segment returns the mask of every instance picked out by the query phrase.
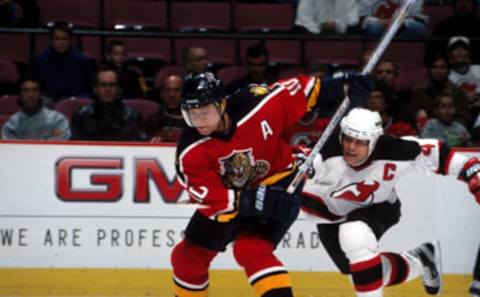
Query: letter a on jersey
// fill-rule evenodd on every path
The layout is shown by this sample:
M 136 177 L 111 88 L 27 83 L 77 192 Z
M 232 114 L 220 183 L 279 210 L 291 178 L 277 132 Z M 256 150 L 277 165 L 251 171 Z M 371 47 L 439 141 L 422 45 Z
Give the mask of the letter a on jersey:
M 262 132 L 264 140 L 266 140 L 268 136 L 269 135 L 273 135 L 273 131 L 266 120 L 263 120 L 261 123 Z

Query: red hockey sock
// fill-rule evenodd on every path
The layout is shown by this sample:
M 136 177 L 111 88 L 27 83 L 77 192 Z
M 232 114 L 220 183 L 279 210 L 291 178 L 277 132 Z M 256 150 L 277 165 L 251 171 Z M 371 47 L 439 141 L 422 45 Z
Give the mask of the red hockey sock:
M 252 233 L 243 233 L 237 237 L 234 243 L 233 252 L 236 260 L 244 269 L 247 275 L 249 281 L 259 296 L 268 297 L 289 297 L 293 296 L 291 289 L 291 282 L 287 271 L 283 265 L 273 254 L 274 244 L 260 236 Z
M 403 257 L 398 254 L 392 253 L 383 253 L 380 255 L 389 262 L 391 267 L 390 271 L 389 280 L 388 284 L 385 286 L 390 286 L 405 282 L 407 278 L 409 271 L 409 267 L 407 261 Z
M 382 266 L 380 254 L 373 258 L 365 261 L 354 263 L 350 265 L 351 269 L 351 273 L 354 285 L 357 292 L 370 292 L 379 289 L 383 286 Z
M 208 269 L 211 262 L 218 252 L 209 250 L 192 243 L 185 239 L 176 245 L 171 255 L 171 264 L 172 262 L 174 277 L 173 275 L 175 296 L 180 297 L 206 297 L 208 294 L 207 289 L 209 284 L 208 279 Z

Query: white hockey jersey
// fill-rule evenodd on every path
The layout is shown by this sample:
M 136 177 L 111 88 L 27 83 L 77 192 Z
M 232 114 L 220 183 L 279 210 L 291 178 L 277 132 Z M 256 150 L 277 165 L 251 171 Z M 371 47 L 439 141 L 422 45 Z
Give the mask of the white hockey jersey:
M 453 154 L 447 146 L 434 139 L 419 139 L 412 137 L 400 138 L 385 135 L 381 136 L 369 161 L 359 168 L 353 168 L 347 165 L 342 156 L 342 149 L 338 140 L 329 142 L 322 151 L 323 161 L 315 165 L 315 174 L 313 178 L 307 180 L 304 186 L 302 208 L 307 215 L 324 219 L 335 222 L 344 220 L 346 215 L 355 210 L 387 201 L 393 204 L 398 198 L 395 187 L 399 179 L 411 172 L 419 172 L 425 174 L 437 173 L 447 175 L 459 176 L 467 158 L 459 154 Z

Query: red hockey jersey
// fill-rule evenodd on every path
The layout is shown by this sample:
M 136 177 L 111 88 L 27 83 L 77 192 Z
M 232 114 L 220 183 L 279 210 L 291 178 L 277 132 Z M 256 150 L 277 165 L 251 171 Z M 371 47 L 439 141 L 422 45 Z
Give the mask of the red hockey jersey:
M 260 86 L 238 92 L 228 98 L 227 112 L 233 123 L 232 127 L 227 135 L 221 135 L 201 136 L 193 127 L 185 130 L 177 147 L 177 174 L 180 182 L 188 192 L 191 202 L 201 203 L 204 207 L 199 209 L 202 214 L 214 220 L 221 221 L 227 221 L 235 217 L 237 213 L 239 195 L 238 190 L 250 186 L 255 186 L 270 177 L 275 178 L 283 172 L 290 172 L 293 168 L 294 162 L 290 145 L 284 139 L 284 132 L 298 121 L 305 113 L 315 106 L 320 89 L 320 81 L 313 77 L 301 76 L 277 83 L 269 87 Z

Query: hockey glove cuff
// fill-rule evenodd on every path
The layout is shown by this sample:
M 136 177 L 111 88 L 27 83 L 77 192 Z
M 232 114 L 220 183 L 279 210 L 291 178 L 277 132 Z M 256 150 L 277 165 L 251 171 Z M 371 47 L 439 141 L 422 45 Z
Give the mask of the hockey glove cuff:
M 242 192 L 240 205 L 240 215 L 243 217 L 251 217 L 261 219 L 281 222 L 293 220 L 298 216 L 301 200 L 300 195 L 294 194 L 288 194 L 283 188 L 272 186 L 261 186 L 256 189 L 247 189 Z

